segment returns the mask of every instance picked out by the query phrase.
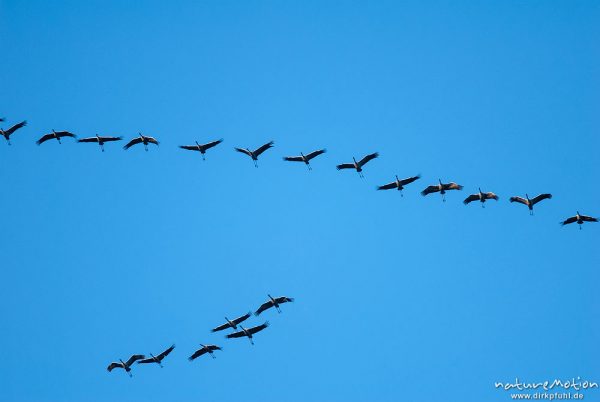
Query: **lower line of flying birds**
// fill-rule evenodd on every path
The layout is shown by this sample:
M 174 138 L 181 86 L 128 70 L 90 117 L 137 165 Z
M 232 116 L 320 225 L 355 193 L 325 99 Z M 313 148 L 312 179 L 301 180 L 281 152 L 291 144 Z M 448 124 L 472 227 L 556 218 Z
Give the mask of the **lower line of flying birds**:
M 463 186 L 453 182 L 443 183 L 440 178 L 438 184 L 429 186 L 420 193 L 424 196 L 433 193 L 439 192 L 444 202 L 446 192 L 450 190 L 462 190 Z M 379 156 L 378 152 L 367 155 L 357 162 L 354 157 L 352 163 L 343 163 L 336 166 L 338 170 L 353 169 L 363 178 L 363 166 Z M 552 194 L 544 193 L 532 198 L 526 194 L 525 198 L 517 196 L 510 197 L 510 202 L 517 202 L 527 206 L 533 216 L 533 206 L 543 200 L 552 198 Z M 275 142 L 271 141 L 254 150 L 247 148 L 233 148 L 238 152 L 248 155 L 252 159 L 254 166 L 258 168 L 258 157 L 267 150 L 273 147 Z M 310 160 L 326 152 L 326 149 L 320 149 L 306 154 L 302 153 L 298 156 L 287 156 L 282 159 L 286 161 L 295 162 L 303 162 L 311 171 Z M 200 152 L 204 161 L 206 151 L 222 143 L 224 139 L 220 139 L 203 144 L 197 142 L 193 145 L 180 145 L 181 149 Z M 418 175 L 400 180 L 397 175 L 395 181 L 378 187 L 378 190 L 396 189 L 402 193 L 403 187 L 422 177 Z M 484 192 L 479 189 L 478 193 L 470 195 L 463 201 L 465 205 L 479 200 L 483 208 L 486 201 L 492 199 L 497 201 L 499 197 L 492 192 Z M 143 144 L 147 152 L 149 144 L 160 145 L 155 138 L 139 133 L 139 136 L 132 139 L 122 148 L 126 150 L 137 144 Z M 123 137 L 97 136 L 78 139 L 79 143 L 98 143 L 103 153 L 105 143 L 123 140 Z M 76 135 L 67 131 L 53 131 L 44 135 L 35 142 L 39 145 L 54 138 L 61 144 L 61 138 L 68 137 L 77 139 Z M 580 229 L 583 222 L 598 222 L 597 218 L 581 214 L 577 211 L 576 215 L 570 217 L 561 222 L 562 226 L 573 223 L 577 223 Z M 0 133 L 10 145 L 10 136 L 17 130 L 25 126 L 28 122 L 22 121 L 5 130 L 0 128 Z M 1 117 L 0 122 L 5 121 Z
M 253 335 L 263 330 L 269 326 L 268 320 L 262 324 L 248 328 L 245 328 L 240 324 L 251 317 L 252 313 L 250 312 L 232 320 L 225 317 L 226 323 L 213 328 L 210 332 L 216 332 L 231 328 L 234 330 L 241 330 L 225 335 L 227 339 L 236 338 L 247 337 L 252 345 L 254 345 L 253 339 Z M 119 361 L 110 363 L 107 368 L 109 372 L 117 368 L 123 369 L 132 378 L 131 370 L 135 361 L 139 364 L 154 363 L 158 364 L 162 368 L 162 361 L 174 350 L 175 346 L 174 344 L 156 356 L 150 353 L 150 357 L 140 354 L 134 354 L 126 361 L 119 359 Z M 275 297 L 268 295 L 269 299 L 259 307 L 254 314 L 258 316 L 264 311 L 274 307 L 280 313 L 280 305 L 286 303 L 295 301 L 294 299 L 285 296 Z M 221 347 L 211 344 L 200 344 L 200 347 L 192 355 L 188 357 L 188 361 L 192 361 L 199 357 L 208 353 L 214 360 L 214 351 L 218 350 L 221 351 Z

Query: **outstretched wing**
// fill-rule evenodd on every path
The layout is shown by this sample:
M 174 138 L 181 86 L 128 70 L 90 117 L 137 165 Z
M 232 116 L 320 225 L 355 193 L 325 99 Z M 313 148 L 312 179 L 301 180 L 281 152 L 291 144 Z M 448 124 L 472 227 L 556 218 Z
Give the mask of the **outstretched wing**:
M 27 123 L 26 121 L 22 121 L 22 122 L 16 124 L 8 129 L 4 131 L 5 135 L 6 135 L 10 136 L 14 131 L 27 125 Z
M 158 146 L 159 144 L 159 142 L 153 137 L 145 137 L 148 142 L 151 143 L 152 143 Z
M 118 368 L 123 368 L 123 364 L 119 362 L 111 362 L 107 368 L 107 369 L 110 373 L 113 369 Z
M 293 156 L 291 157 L 283 157 L 284 160 L 287 161 L 302 162 L 303 160 L 301 156 Z
M 145 358 L 147 359 L 138 360 L 137 363 L 139 364 L 156 363 L 156 362 L 155 358 Z
M 206 345 L 206 347 L 212 351 L 218 350 L 222 350 L 222 348 L 216 345 Z
M 54 138 L 54 134 L 52 133 L 42 136 L 40 139 L 39 138 L 36 142 L 37 145 L 39 145 L 45 142 L 50 139 Z
M 397 183 L 395 182 L 391 182 L 391 183 L 380 186 L 378 186 L 377 190 L 387 190 L 397 188 Z
M 531 200 L 532 205 L 537 203 L 545 199 L 551 199 L 552 197 L 552 195 L 548 193 L 544 193 L 537 196 L 532 199 Z
M 250 328 L 247 330 L 250 334 L 254 334 L 261 331 L 269 326 L 269 325 L 268 321 L 263 324 Z
M 351 169 L 355 168 L 354 164 L 346 163 L 344 163 L 336 166 L 337 170 L 347 169 Z
M 463 188 L 463 186 L 458 184 L 454 182 L 450 182 L 450 183 L 443 184 L 443 188 L 446 190 L 462 190 Z
M 233 148 L 238 152 L 243 153 L 251 157 L 252 157 L 252 153 L 249 150 L 240 148 Z
M 273 147 L 274 143 L 275 142 L 271 141 L 263 145 L 254 151 L 254 153 L 257 157 L 268 149 L 272 147 Z
M 86 137 L 88 138 L 84 138 L 78 139 L 78 142 L 83 143 L 98 142 L 98 138 L 96 137 Z
M 125 364 L 128 366 L 131 366 L 135 361 L 140 360 L 145 358 L 145 355 L 137 354 L 138 355 L 133 355 L 129 358 Z
M 268 301 L 264 303 L 255 311 L 257 312 L 253 313 L 257 316 L 264 311 L 272 307 L 273 307 L 273 305 L 272 301 Z
M 161 360 L 163 359 L 173 351 L 175 347 L 174 343 L 173 345 L 168 348 L 157 356 L 158 359 Z
M 529 205 L 528 204 L 527 200 L 523 198 L 518 196 L 513 196 L 515 197 L 510 197 L 509 201 L 512 202 L 510 203 L 517 202 L 525 205 Z
M 598 219 L 590 216 L 580 215 L 581 220 L 588 222 L 598 222 Z
M 198 146 L 194 145 L 181 145 L 183 146 L 178 146 L 182 149 L 194 151 L 199 151 L 199 150 Z
M 326 149 L 321 149 L 312 152 L 304 156 L 308 159 L 306 160 L 310 160 L 326 152 Z
M 376 158 L 380 155 L 377 153 L 378 152 L 367 155 L 357 163 L 361 168 L 363 166 L 371 160 Z
M 233 338 L 237 338 L 241 337 L 246 336 L 245 332 L 243 331 L 237 331 L 239 332 L 234 332 L 226 335 L 226 338 L 230 338 L 229 339 Z
M 57 131 L 56 134 L 59 137 L 68 137 L 75 138 L 76 136 L 76 135 L 70 132 L 66 131 Z
M 118 141 L 122 140 L 123 137 L 120 136 L 116 137 L 112 137 L 108 136 L 106 137 L 100 137 L 100 140 L 104 142 L 109 142 Z
M 231 327 L 229 323 L 225 323 L 212 329 L 211 332 L 216 332 L 221 331 L 230 327 Z
M 281 304 L 289 302 L 293 302 L 294 300 L 295 299 L 284 296 L 279 297 L 275 298 L 275 301 L 280 304 Z
M 439 192 L 440 191 L 439 186 L 433 185 L 431 185 L 424 189 L 421 193 L 424 196 L 435 192 Z
M 403 185 L 403 186 L 411 183 L 417 180 L 421 177 L 420 175 L 416 175 L 416 176 L 411 177 L 400 180 L 401 185 Z
M 463 202 L 465 205 L 470 203 L 471 202 L 478 200 L 479 200 L 479 195 L 477 194 L 472 194 L 468 196 Z
M 123 148 L 126 150 L 135 145 L 143 142 L 143 141 L 140 137 L 136 137 L 127 143 Z
M 562 226 L 573 223 L 577 221 L 577 217 L 575 216 L 568 218 L 562 222 L 561 223 Z
M 223 139 L 219 139 L 219 140 L 214 141 L 201 145 L 201 147 L 205 150 L 209 149 L 223 142 Z
M 237 325 L 251 317 L 252 313 L 250 312 L 247 313 L 231 321 Z
M 192 361 L 202 355 L 208 352 L 206 348 L 202 347 L 193 353 L 188 359 L 188 360 Z
M 495 193 L 491 192 L 487 192 L 486 194 L 485 192 L 485 198 L 488 199 L 493 199 L 497 201 L 499 198 Z

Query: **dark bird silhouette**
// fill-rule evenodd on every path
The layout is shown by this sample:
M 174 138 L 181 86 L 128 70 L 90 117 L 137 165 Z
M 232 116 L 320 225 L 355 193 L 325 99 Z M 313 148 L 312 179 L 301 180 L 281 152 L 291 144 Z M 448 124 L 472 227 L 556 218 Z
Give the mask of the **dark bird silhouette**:
M 270 308 L 275 307 L 279 314 L 280 312 L 281 314 L 280 305 L 281 304 L 295 301 L 293 300 L 295 299 L 284 296 L 274 298 L 270 295 L 268 295 L 269 299 L 269 300 L 261 305 L 255 313 L 256 317 L 257 316 L 264 311 Z
M 27 125 L 27 124 L 26 120 L 16 124 L 6 130 L 2 129 L 0 129 L 0 134 L 3 135 L 9 145 L 11 145 L 10 136 L 17 130 Z M 0 120 L 0 121 L 4 121 L 4 119 Z
M 466 205 L 474 201 L 480 201 L 481 203 L 482 208 L 485 208 L 484 204 L 486 200 L 493 199 L 497 201 L 499 198 L 497 195 L 492 192 L 482 192 L 480 188 L 478 193 L 469 195 L 463 202 Z
M 268 321 L 266 321 L 266 322 L 260 325 L 253 327 L 247 329 L 240 325 L 241 331 L 236 332 L 226 335 L 226 338 L 232 339 L 230 338 L 248 337 L 248 338 L 253 346 L 254 344 L 253 339 L 253 335 L 256 333 L 261 331 L 268 327 L 269 325 Z
M 527 206 L 530 212 L 530 215 L 533 215 L 533 206 L 537 203 L 545 199 L 551 199 L 553 194 L 545 193 L 537 196 L 531 199 L 528 196 L 528 194 L 526 194 L 526 198 L 523 198 L 518 196 L 510 197 L 510 199 L 509 199 L 511 203 L 516 202 L 523 204 Z
M 126 150 L 133 146 L 137 144 L 143 143 L 146 151 L 148 151 L 148 144 L 150 143 L 154 144 L 158 146 L 159 142 L 154 138 L 149 136 L 145 136 L 140 133 L 139 132 L 139 137 L 137 137 L 128 142 L 123 148 Z
M 174 350 L 175 346 L 174 344 L 161 353 L 155 356 L 152 354 L 150 354 L 151 358 L 146 358 L 138 361 L 138 364 L 155 363 L 159 364 L 159 365 L 162 369 L 162 360 Z
M 321 149 L 309 153 L 305 156 L 302 152 L 299 156 L 287 156 L 283 158 L 285 161 L 300 162 L 304 162 L 305 164 L 308 168 L 308 170 L 312 170 L 312 168 L 310 164 L 310 160 L 326 152 L 326 149 Z
M 215 332 L 223 330 L 229 328 L 237 329 L 237 325 L 251 317 L 252 313 L 248 311 L 248 313 L 232 320 L 230 320 L 226 317 L 225 316 L 226 323 L 216 327 L 211 330 L 211 332 Z
M 579 225 L 579 229 L 582 229 L 581 225 L 585 222 L 598 222 L 598 219 L 590 216 L 582 215 L 581 215 L 578 210 L 576 215 L 568 218 L 562 222 L 561 223 L 562 227 L 563 226 L 573 223 L 577 223 Z
M 396 188 L 399 192 L 400 190 L 400 195 L 403 196 L 402 190 L 403 190 L 405 185 L 409 184 L 415 181 L 421 177 L 420 175 L 415 176 L 403 179 L 399 179 L 397 175 L 395 176 L 397 179 L 393 182 L 380 186 L 377 187 L 377 190 L 387 190 Z
M 204 161 L 205 159 L 205 154 L 207 150 L 223 142 L 223 138 L 218 140 L 214 141 L 204 144 L 199 144 L 196 140 L 196 145 L 183 145 L 179 147 L 182 149 L 201 152 L 202 158 Z
M 192 361 L 200 356 L 205 355 L 203 354 L 209 353 L 212 358 L 216 358 L 214 355 L 214 351 L 217 350 L 222 350 L 222 348 L 218 346 L 214 345 L 206 345 L 200 344 L 201 347 L 192 354 L 188 359 L 188 360 Z
M 431 185 L 424 189 L 421 193 L 424 196 L 436 192 L 440 192 L 443 202 L 445 202 L 445 197 L 446 191 L 453 190 L 462 190 L 463 186 L 453 182 L 446 183 L 442 183 L 441 179 L 438 178 L 439 184 L 435 185 Z
M 131 370 L 131 366 L 138 360 L 144 359 L 145 357 L 146 356 L 140 354 L 138 355 L 133 355 L 125 362 L 124 362 L 120 359 L 119 358 L 119 362 L 114 362 L 110 363 L 107 369 L 110 373 L 113 369 L 117 368 L 121 368 L 125 370 L 129 375 L 131 377 L 132 377 Z
M 61 144 L 61 138 L 66 137 L 76 138 L 75 134 L 71 133 L 67 131 L 58 131 L 52 130 L 52 133 L 50 133 L 46 134 L 36 141 L 37 145 L 39 145 L 49 140 L 54 139 L 58 140 L 59 144 Z
M 353 156 L 353 163 L 344 163 L 336 166 L 338 170 L 347 169 L 355 169 L 359 175 L 359 177 L 364 178 L 364 176 L 362 173 L 363 169 L 361 168 L 367 163 L 373 159 L 377 158 L 379 155 L 378 152 L 367 155 L 359 161 L 357 162 Z
M 122 140 L 122 136 L 116 137 L 104 136 L 100 136 L 96 134 L 96 136 L 79 139 L 78 142 L 83 143 L 98 143 L 100 147 L 102 152 L 104 152 L 104 144 L 107 142 L 119 141 Z
M 5 118 L 0 118 L 0 122 L 4 122 L 5 120 Z
M 274 146 L 274 141 L 270 141 L 257 149 L 253 151 L 247 148 L 235 148 L 236 151 L 247 155 L 250 156 L 254 163 L 255 167 L 258 167 L 257 160 L 258 162 L 258 156 L 260 155 L 268 149 Z

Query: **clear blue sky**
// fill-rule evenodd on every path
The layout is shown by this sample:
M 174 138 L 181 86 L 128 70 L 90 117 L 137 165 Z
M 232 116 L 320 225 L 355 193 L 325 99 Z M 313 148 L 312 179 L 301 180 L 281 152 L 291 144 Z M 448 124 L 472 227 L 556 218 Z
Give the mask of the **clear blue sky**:
M 27 118 L 29 125 L 14 135 L 11 148 L 0 140 L 1 222 L 0 401 L 313 401 L 505 401 L 509 396 L 493 388 L 493 381 L 539 380 L 579 376 L 600 382 L 599 259 L 600 223 L 560 228 L 559 221 L 577 212 L 600 216 L 598 148 L 600 144 L 600 5 L 587 1 L 415 2 L 237 2 L 0 1 L 0 66 L 2 127 Z M 272 326 L 256 336 L 256 345 L 209 333 L 211 327 L 259 306 L 268 293 L 295 297 L 297 302 L 264 314 Z M 122 144 L 108 144 L 104 154 L 94 144 L 46 143 L 39 147 L 33 141 L 51 129 L 69 130 L 80 136 L 99 134 L 133 137 L 139 130 L 160 139 L 160 148 L 122 150 Z M 158 353 L 173 342 L 178 345 L 161 370 L 158 366 L 134 367 L 133 378 L 105 369 L 109 362 L 136 353 Z M 457 181 L 466 187 L 442 203 L 439 196 L 422 197 L 418 192 L 439 179 Z M 365 167 L 365 180 L 350 171 L 337 172 L 334 165 L 378 150 L 381 157 Z M 525 207 L 508 203 L 509 196 L 553 192 L 554 198 L 538 205 L 532 218 Z M 312 173 L 300 164 L 284 163 L 280 157 L 323 147 L 329 152 L 314 161 Z M 424 176 L 404 193 L 375 191 L 376 185 L 419 173 Z M 207 153 L 207 161 L 176 146 L 223 137 L 226 142 Z M 483 209 L 460 201 L 479 186 L 502 197 Z M 275 143 L 254 168 L 250 159 L 233 151 L 233 146 L 254 147 L 272 139 Z M 224 346 L 217 359 L 186 360 L 199 342 Z M 600 399 L 600 389 L 587 393 L 589 400 Z

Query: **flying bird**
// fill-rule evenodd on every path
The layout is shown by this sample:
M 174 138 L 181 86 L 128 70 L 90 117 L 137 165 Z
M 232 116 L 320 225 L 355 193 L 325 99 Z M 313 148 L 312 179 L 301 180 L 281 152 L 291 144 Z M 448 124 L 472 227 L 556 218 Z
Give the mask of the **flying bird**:
M 61 144 L 61 138 L 66 137 L 76 138 L 75 134 L 71 133 L 67 131 L 58 131 L 52 130 L 52 133 L 50 133 L 46 134 L 36 141 L 37 145 L 39 145 L 51 139 L 55 139 L 58 140 L 59 144 Z
M 206 345 L 200 344 L 201 347 L 192 354 L 187 360 L 192 361 L 202 355 L 209 353 L 213 359 L 217 357 L 214 356 L 214 351 L 217 350 L 222 350 L 222 348 L 218 346 L 214 345 Z
M 237 325 L 251 317 L 252 314 L 253 313 L 249 312 L 244 315 L 239 317 L 232 320 L 230 320 L 226 317 L 225 316 L 226 323 L 216 327 L 211 330 L 211 332 L 215 332 L 223 330 L 229 328 L 237 329 Z
M 511 203 L 516 202 L 523 204 L 527 206 L 530 212 L 530 215 L 533 215 L 533 206 L 537 203 L 545 199 L 551 199 L 553 194 L 545 193 L 537 196 L 531 199 L 529 198 L 527 194 L 526 193 L 526 198 L 523 198 L 518 196 L 510 197 L 510 201 Z
M 139 132 L 139 137 L 137 137 L 128 142 L 123 148 L 126 150 L 133 146 L 137 144 L 143 143 L 146 151 L 148 151 L 148 144 L 150 143 L 154 144 L 158 146 L 159 142 L 154 138 L 149 136 L 145 136 L 140 133 Z
M 347 163 L 341 164 L 336 166 L 338 170 L 347 169 L 355 169 L 359 175 L 359 177 L 364 178 L 364 176 L 362 173 L 362 167 L 367 163 L 373 159 L 377 158 L 379 155 L 377 152 L 367 155 L 359 161 L 357 162 L 353 156 L 353 163 Z
M 415 181 L 421 177 L 420 175 L 415 176 L 403 179 L 399 179 L 397 175 L 395 176 L 397 179 L 393 182 L 380 186 L 377 187 L 377 190 L 387 190 L 396 188 L 399 192 L 400 190 L 400 195 L 403 196 L 402 191 L 403 190 L 405 185 L 409 184 Z
M 5 118 L 0 118 L 0 122 L 4 122 L 5 120 Z
M 137 361 L 145 358 L 145 356 L 140 354 L 136 355 L 132 355 L 126 362 L 124 362 L 120 359 L 119 358 L 119 362 L 114 362 L 110 363 L 107 369 L 110 373 L 113 369 L 117 368 L 121 368 L 125 370 L 129 375 L 131 377 L 132 377 L 131 370 L 131 366 Z
M 235 148 L 236 151 L 247 155 L 250 156 L 254 163 L 255 167 L 258 167 L 257 160 L 258 162 L 258 156 L 260 155 L 268 149 L 274 146 L 274 141 L 270 141 L 257 149 L 253 151 L 247 148 Z
M 205 159 L 205 154 L 207 150 L 223 142 L 223 138 L 218 140 L 214 141 L 204 144 L 200 144 L 196 141 L 196 145 L 183 145 L 179 147 L 182 149 L 201 152 L 202 158 L 204 161 Z
M 17 130 L 27 125 L 27 121 L 23 121 L 19 123 L 18 123 L 6 130 L 0 129 L 0 134 L 3 135 L 9 145 L 11 145 L 10 138 L 11 134 L 12 134 Z M 0 121 L 4 121 L 4 119 L 0 120 Z
M 155 356 L 152 354 L 150 354 L 151 358 L 146 358 L 138 361 L 138 364 L 155 363 L 159 364 L 159 365 L 162 369 L 162 360 L 174 350 L 175 346 L 174 344 L 161 353 Z
M 474 201 L 480 201 L 481 203 L 482 208 L 485 207 L 484 204 L 486 200 L 493 199 L 497 201 L 499 198 L 497 195 L 492 192 L 482 192 L 480 188 L 478 193 L 469 195 L 463 202 L 466 205 Z
M 266 321 L 266 322 L 260 325 L 253 327 L 247 329 L 240 325 L 241 331 L 236 332 L 226 335 L 226 338 L 232 339 L 230 338 L 248 337 L 248 338 L 253 346 L 254 344 L 253 339 L 253 335 L 256 333 L 261 331 L 268 327 L 269 325 L 268 321 Z
M 425 196 L 432 193 L 439 192 L 442 196 L 442 201 L 445 202 L 445 197 L 446 191 L 453 190 L 462 190 L 463 186 L 453 182 L 446 183 L 442 183 L 441 179 L 438 178 L 439 184 L 435 185 L 431 185 L 424 189 L 421 193 L 424 197 Z
M 310 164 L 310 160 L 326 152 L 326 149 L 321 149 L 309 153 L 305 156 L 302 152 L 299 156 L 289 156 L 282 158 L 286 161 L 299 162 L 304 162 L 305 164 L 308 168 L 308 170 L 312 170 L 312 168 Z
M 577 223 L 579 225 L 579 229 L 582 229 L 581 225 L 585 222 L 598 222 L 598 219 L 590 216 L 582 215 L 581 215 L 578 210 L 576 215 L 568 218 L 562 222 L 561 223 L 562 226 L 573 223 Z
M 255 313 L 256 317 L 257 316 L 264 311 L 270 308 L 275 307 L 279 314 L 280 312 L 281 314 L 280 305 L 281 304 L 295 301 L 293 300 L 295 299 L 284 296 L 274 298 L 270 295 L 268 295 L 269 299 L 269 300 L 261 305 Z
M 118 136 L 120 137 L 100 136 L 96 134 L 94 137 L 90 137 L 79 139 L 78 142 L 83 143 L 94 143 L 92 142 L 98 143 L 100 147 L 102 152 L 104 152 L 104 144 L 107 142 L 120 141 L 124 137 Z

